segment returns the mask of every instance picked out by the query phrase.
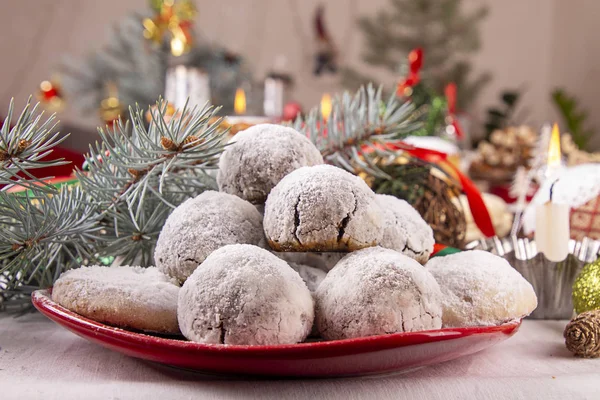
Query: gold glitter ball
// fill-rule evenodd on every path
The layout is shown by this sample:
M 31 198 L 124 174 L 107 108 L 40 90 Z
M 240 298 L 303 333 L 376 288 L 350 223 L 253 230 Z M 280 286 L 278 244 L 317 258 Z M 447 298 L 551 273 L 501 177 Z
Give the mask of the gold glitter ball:
M 574 308 L 577 314 L 587 311 L 600 309 L 600 258 L 594 262 L 585 266 L 574 282 L 572 295 Z

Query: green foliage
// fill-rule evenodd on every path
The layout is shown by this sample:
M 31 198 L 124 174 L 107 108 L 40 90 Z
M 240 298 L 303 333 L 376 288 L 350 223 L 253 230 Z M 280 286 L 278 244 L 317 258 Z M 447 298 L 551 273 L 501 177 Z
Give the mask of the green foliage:
M 511 119 L 514 114 L 520 96 L 520 92 L 513 90 L 508 90 L 501 93 L 501 105 L 497 107 L 492 107 L 487 110 L 487 119 L 485 125 L 486 138 L 488 138 L 494 130 L 503 129 L 509 126 Z
M 69 187 L 63 186 L 57 189 L 27 174 L 27 169 L 59 165 L 65 161 L 38 161 L 63 139 L 53 131 L 54 116 L 41 124 L 42 115 L 36 115 L 37 106 L 32 108 L 28 104 L 12 129 L 9 128 L 13 111 L 12 101 L 9 110 L 9 115 L 0 132 L 0 185 L 6 185 L 0 191 L 0 303 L 10 299 L 12 304 L 24 299 L 32 290 L 51 286 L 61 273 L 68 269 L 101 262 L 108 257 L 119 257 L 121 262 L 147 266 L 152 263 L 154 246 L 159 233 L 170 211 L 184 200 L 216 185 L 210 170 L 216 167 L 217 160 L 224 147 L 224 132 L 216 131 L 220 121 L 208 122 L 218 110 L 212 107 L 188 110 L 185 106 L 180 117 L 164 122 L 166 104 L 160 100 L 149 125 L 145 124 L 143 111 L 138 108 L 130 110 L 131 127 L 120 122 L 113 128 L 100 129 L 101 141 L 92 146 L 86 157 L 90 172 L 76 171 L 81 184 Z M 8 188 L 15 185 L 31 188 L 25 195 L 9 193 Z
M 585 125 L 588 115 L 586 111 L 582 110 L 576 98 L 568 94 L 562 89 L 557 89 L 552 92 L 552 99 L 555 105 L 558 109 L 568 130 L 572 137 L 575 144 L 582 150 L 587 150 L 588 143 L 595 132 L 591 129 L 586 128 Z
M 345 91 L 341 96 L 333 99 L 332 106 L 332 112 L 328 120 L 324 121 L 318 107 L 310 111 L 305 119 L 299 118 L 295 123 L 295 128 L 300 131 L 305 132 L 325 157 L 326 161 L 354 173 L 362 171 L 374 176 L 389 178 L 387 174 L 378 167 L 373 160 L 376 157 L 380 158 L 395 157 L 398 152 L 389 146 L 418 131 L 422 126 L 412 104 L 408 102 L 403 103 L 395 95 L 391 95 L 386 103 L 383 99 L 382 86 L 377 89 L 371 85 L 360 89 L 353 95 Z
M 373 188 L 376 193 L 392 195 L 405 200 L 411 204 L 415 204 L 423 195 L 424 188 L 423 183 L 427 181 L 431 167 L 425 163 L 419 164 L 414 163 L 410 164 L 392 164 L 381 167 L 385 172 L 394 179 L 375 178 L 372 185 Z
M 408 53 L 413 49 L 419 47 L 423 48 L 424 56 L 422 79 L 437 93 L 443 93 L 445 85 L 450 82 L 456 83 L 458 88 L 457 108 L 464 111 L 476 98 L 482 87 L 490 80 L 490 75 L 486 73 L 473 77 L 470 64 L 464 58 L 480 49 L 479 24 L 487 14 L 487 8 L 482 6 L 469 13 L 461 11 L 461 0 L 390 0 L 390 7 L 371 17 L 364 17 L 359 20 L 359 27 L 364 33 L 366 45 L 362 56 L 365 63 L 386 69 L 400 76 L 405 73 L 399 67 L 405 65 Z M 350 88 L 354 88 L 373 80 L 351 69 L 344 70 L 343 83 Z
M 428 136 L 435 136 L 440 135 L 446 126 L 447 104 L 446 98 L 433 90 L 424 83 L 422 82 L 413 87 L 413 91 L 409 99 L 415 106 L 421 116 L 423 124 L 419 130 L 415 132 L 415 135 Z

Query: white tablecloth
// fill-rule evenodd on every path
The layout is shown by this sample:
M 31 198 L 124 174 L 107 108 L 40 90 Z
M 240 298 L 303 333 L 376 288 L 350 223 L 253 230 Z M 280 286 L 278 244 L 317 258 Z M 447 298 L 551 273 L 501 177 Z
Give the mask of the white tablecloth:
M 272 398 L 281 399 L 361 398 L 376 399 L 529 399 L 559 400 L 572 399 L 600 399 L 600 360 L 575 359 L 565 348 L 562 333 L 567 321 L 525 321 L 520 330 L 514 337 L 492 348 L 468 357 L 402 374 L 372 377 L 317 380 L 241 380 L 185 375 L 179 371 L 167 370 L 120 354 L 87 342 L 36 313 L 17 318 L 0 315 L 0 399 L 61 399 L 162 399 Z

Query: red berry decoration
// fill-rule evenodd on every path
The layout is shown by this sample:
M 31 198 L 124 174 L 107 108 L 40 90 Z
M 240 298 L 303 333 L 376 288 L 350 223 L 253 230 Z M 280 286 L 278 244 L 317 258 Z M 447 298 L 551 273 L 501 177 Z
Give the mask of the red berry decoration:
M 296 119 L 302 112 L 302 108 L 300 104 L 296 102 L 289 102 L 284 106 L 282 120 L 285 121 L 292 121 Z

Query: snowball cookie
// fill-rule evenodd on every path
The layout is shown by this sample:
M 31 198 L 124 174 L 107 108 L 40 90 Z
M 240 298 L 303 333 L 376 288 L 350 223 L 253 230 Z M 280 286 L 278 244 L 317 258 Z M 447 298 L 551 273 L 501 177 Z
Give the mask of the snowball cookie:
M 375 200 L 375 195 L 362 179 L 342 169 L 328 165 L 299 168 L 285 177 L 271 192 L 265 205 L 264 224 L 265 233 L 271 248 L 277 251 L 351 251 L 376 245 L 382 239 L 382 210 Z
M 307 265 L 295 263 L 289 263 L 290 267 L 292 267 L 298 273 L 305 283 L 310 292 L 315 292 L 318 287 L 325 277 L 326 276 L 326 272 L 320 269 L 312 267 Z
M 426 263 L 433 250 L 435 241 L 432 229 L 416 210 L 407 202 L 390 195 L 378 194 L 376 197 L 378 203 L 383 210 L 383 237 L 379 244 L 383 247 L 398 251 L 416 260 L 422 264 Z
M 317 329 L 324 339 L 342 339 L 387 334 L 392 333 L 439 329 L 442 324 L 442 312 L 440 288 L 432 275 L 416 261 L 396 251 L 379 247 L 373 247 L 352 253 L 343 258 L 327 275 L 315 292 Z
M 537 307 L 537 298 L 533 288 L 527 280 L 504 259 L 485 251 L 476 250 L 457 253 L 443 257 L 434 257 L 426 264 L 426 268 L 434 275 L 442 290 L 443 321 L 444 327 L 482 326 L 497 325 L 515 319 L 527 316 Z
M 325 163 L 321 154 L 308 138 L 292 128 L 273 124 L 260 124 L 251 127 L 235 135 L 228 146 L 220 157 L 217 181 L 220 191 L 236 195 L 254 204 L 264 203 L 271 189 L 285 176 L 294 170 L 304 166 L 311 166 Z
M 313 268 L 319 269 L 327 273 L 329 271 L 348 253 L 345 252 L 273 252 L 273 253 L 287 262 L 292 266 L 295 264 L 300 264 L 312 267 Z
M 184 284 L 180 292 L 178 303 L 178 319 L 182 333 L 190 340 L 202 343 L 219 344 L 258 345 L 292 344 L 303 341 L 309 333 L 314 319 L 314 312 L 312 296 L 299 274 L 284 261 L 264 249 L 250 245 L 237 244 L 225 246 L 211 253 L 204 262 L 201 268 L 197 268 Z
M 168 218 L 158 238 L 154 256 L 156 265 L 160 270 L 182 282 L 201 264 L 210 253 L 224 245 L 242 243 L 260 245 L 264 240 L 262 225 L 262 216 L 254 206 L 238 197 L 229 194 L 212 191 L 206 191 L 198 196 L 187 200 L 175 209 Z
M 70 310 L 90 319 L 118 327 L 163 333 L 178 334 L 177 309 L 178 294 L 180 289 L 175 280 L 167 276 L 154 267 L 147 268 L 127 266 L 110 267 L 100 266 L 90 266 L 71 270 L 64 272 L 55 283 L 52 290 L 52 300 Z

